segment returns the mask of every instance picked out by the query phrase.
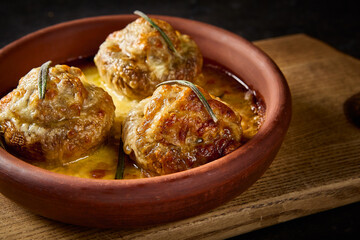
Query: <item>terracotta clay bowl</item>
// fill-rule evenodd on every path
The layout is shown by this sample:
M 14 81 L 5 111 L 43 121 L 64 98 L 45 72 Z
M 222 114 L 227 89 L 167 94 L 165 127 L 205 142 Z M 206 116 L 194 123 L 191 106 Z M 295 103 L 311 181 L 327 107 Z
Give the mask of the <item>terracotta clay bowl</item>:
M 187 218 L 210 210 L 230 200 L 244 191 L 262 175 L 277 154 L 288 128 L 291 115 L 291 98 L 288 86 L 283 76 L 271 59 L 248 41 L 232 33 L 210 25 L 190 20 L 164 16 L 152 16 L 168 21 L 176 29 L 191 36 L 197 42 L 205 58 L 217 61 L 245 80 L 248 85 L 261 94 L 266 105 L 266 120 L 256 136 L 240 148 L 228 155 L 205 165 L 179 173 L 145 179 L 121 180 L 101 180 L 85 179 L 58 174 L 31 165 L 17 158 L 0 148 L 0 192 L 13 201 L 37 214 L 56 220 L 73 224 L 98 227 L 119 227 L 123 228 L 147 226 Z M 72 59 L 94 55 L 108 34 L 125 26 L 138 17 L 133 15 L 117 15 L 82 19 L 51 26 L 28 35 L 4 47 L 0 52 L 0 94 L 3 95 L 16 86 L 19 79 L 31 69 L 40 65 L 50 59 L 55 63 L 65 62 Z

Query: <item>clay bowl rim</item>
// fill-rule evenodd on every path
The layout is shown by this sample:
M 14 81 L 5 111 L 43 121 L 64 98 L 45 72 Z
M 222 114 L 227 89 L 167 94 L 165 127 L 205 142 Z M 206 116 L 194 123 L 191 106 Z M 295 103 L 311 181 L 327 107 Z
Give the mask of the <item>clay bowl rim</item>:
M 111 201 L 120 204 L 130 201 L 134 201 L 132 194 L 136 193 L 136 188 L 140 186 L 147 188 L 158 187 L 155 189 L 161 189 L 166 188 L 166 191 L 155 191 L 154 194 L 143 195 L 135 200 L 142 203 L 153 202 L 156 196 L 156 201 L 163 200 L 182 198 L 190 194 L 196 194 L 193 190 L 204 192 L 225 184 L 237 175 L 242 174 L 247 170 L 258 165 L 263 154 L 255 151 L 256 147 L 260 145 L 270 148 L 279 136 L 283 139 L 289 125 L 291 114 L 287 113 L 282 124 L 278 117 L 284 116 L 284 111 L 291 111 L 291 98 L 288 86 L 284 77 L 274 62 L 263 52 L 251 43 L 240 36 L 218 27 L 197 21 L 182 18 L 159 15 L 149 15 L 153 17 L 166 20 L 181 21 L 192 23 L 196 26 L 222 34 L 235 41 L 242 48 L 247 48 L 253 56 L 260 60 L 267 74 L 271 76 L 274 86 L 279 90 L 275 95 L 282 97 L 276 100 L 279 106 L 272 109 L 268 109 L 268 105 L 265 101 L 266 109 L 265 121 L 257 134 L 243 146 L 231 153 L 223 157 L 206 164 L 193 169 L 167 175 L 141 179 L 108 180 L 94 179 L 87 179 L 55 173 L 32 165 L 12 155 L 3 149 L 0 149 L 0 172 L 11 173 L 11 177 L 16 177 L 18 182 L 25 178 L 28 182 L 27 185 L 43 188 L 57 186 L 56 191 L 62 191 L 67 192 L 86 187 L 88 189 L 99 190 L 93 197 L 89 196 L 83 197 L 93 201 L 104 202 Z M 129 22 L 138 17 L 133 15 L 110 15 L 104 16 L 91 17 L 64 22 L 41 29 L 27 35 L 7 45 L 0 50 L 0 57 L 18 47 L 29 42 L 35 38 L 47 33 L 81 25 L 85 23 L 90 24 L 93 22 L 116 18 L 120 21 L 126 18 Z M 121 194 L 117 197 L 107 197 L 103 194 L 106 199 L 98 199 L 95 197 L 104 192 L 109 189 L 121 192 L 128 191 L 132 193 L 125 196 Z M 195 187 L 188 187 L 189 181 L 193 184 L 198 184 L 199 189 Z M 249 159 L 246 155 L 250 151 L 254 151 L 253 156 Z M 246 162 L 237 160 L 240 158 L 248 159 Z M 209 182 L 210 187 L 206 187 L 203 182 Z M 212 177 L 215 175 L 222 177 L 221 179 Z M 278 129 L 279 124 L 282 128 Z

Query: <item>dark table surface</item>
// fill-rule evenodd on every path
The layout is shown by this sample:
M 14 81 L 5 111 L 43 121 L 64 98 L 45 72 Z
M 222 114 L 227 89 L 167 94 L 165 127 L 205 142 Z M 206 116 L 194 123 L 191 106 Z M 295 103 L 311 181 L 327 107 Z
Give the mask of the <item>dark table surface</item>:
M 169 15 L 192 19 L 208 23 L 231 31 L 251 41 L 298 33 L 304 33 L 324 41 L 337 49 L 359 59 L 360 55 L 360 17 L 358 1 L 305 1 L 297 0 L 267 1 L 255 0 L 229 1 L 225 0 L 219 1 L 200 1 L 196 0 L 170 1 L 147 1 L 143 0 L 113 1 L 106 0 L 96 1 L 43 0 L 41 1 L 1 1 L 0 6 L 0 48 L 17 39 L 27 34 L 47 26 L 62 22 L 86 17 L 115 14 L 129 14 L 137 9 L 149 14 Z M 360 239 L 360 202 L 280 224 L 235 237 L 237 239 Z

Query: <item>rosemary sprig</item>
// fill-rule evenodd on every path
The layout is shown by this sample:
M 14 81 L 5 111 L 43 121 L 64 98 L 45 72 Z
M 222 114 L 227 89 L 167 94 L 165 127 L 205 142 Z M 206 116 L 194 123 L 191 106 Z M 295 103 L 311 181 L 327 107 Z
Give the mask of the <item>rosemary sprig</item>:
M 6 149 L 5 146 L 5 142 L 2 135 L 0 135 L 0 147 L 4 149 Z
M 219 120 L 217 118 L 216 116 L 212 110 L 208 102 L 204 96 L 198 88 L 192 83 L 188 81 L 182 80 L 172 80 L 168 81 L 165 81 L 157 85 L 156 87 L 158 87 L 162 85 L 168 85 L 177 84 L 189 87 L 196 95 L 202 103 L 215 123 Z
M 175 53 L 177 53 L 177 51 L 174 46 L 170 39 L 169 38 L 163 30 L 145 14 L 142 12 L 137 10 L 133 12 L 135 13 L 134 14 L 138 15 L 143 18 L 151 24 L 161 35 L 164 39 L 168 45 L 169 48 Z
M 120 140 L 119 151 L 118 158 L 117 171 L 116 169 L 115 179 L 123 179 L 124 175 L 125 163 L 125 153 L 123 151 L 123 144 L 121 138 Z
M 3 127 L 0 125 L 0 147 L 6 150 L 5 145 L 5 140 L 3 135 L 4 135 Z
M 46 86 L 48 78 L 48 73 L 49 67 L 51 63 L 51 61 L 46 61 L 40 68 L 40 70 L 38 78 L 38 85 L 39 97 L 40 99 L 44 99 L 46 90 Z

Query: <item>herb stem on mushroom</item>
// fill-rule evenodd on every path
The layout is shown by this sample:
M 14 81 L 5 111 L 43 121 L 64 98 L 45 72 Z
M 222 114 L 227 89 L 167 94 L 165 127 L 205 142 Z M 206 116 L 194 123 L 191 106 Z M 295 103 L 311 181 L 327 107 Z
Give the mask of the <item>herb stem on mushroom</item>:
M 162 29 L 150 18 L 147 15 L 140 11 L 137 10 L 133 13 L 143 18 L 151 24 L 161 35 L 167 44 L 170 49 L 171 50 L 175 53 L 177 53 L 177 52 L 171 40 L 170 39 Z
M 46 90 L 46 86 L 48 78 L 48 72 L 51 62 L 52 61 L 48 61 L 43 64 L 42 65 L 40 68 L 38 80 L 38 85 L 39 97 L 40 99 L 44 99 Z
M 215 123 L 218 121 L 218 120 L 215 114 L 212 110 L 208 102 L 205 97 L 197 87 L 192 83 L 188 81 L 182 80 L 168 80 L 170 81 L 165 81 L 157 85 L 157 87 L 161 86 L 162 85 L 169 85 L 176 84 L 189 87 L 195 93 L 198 98 L 202 103 Z

